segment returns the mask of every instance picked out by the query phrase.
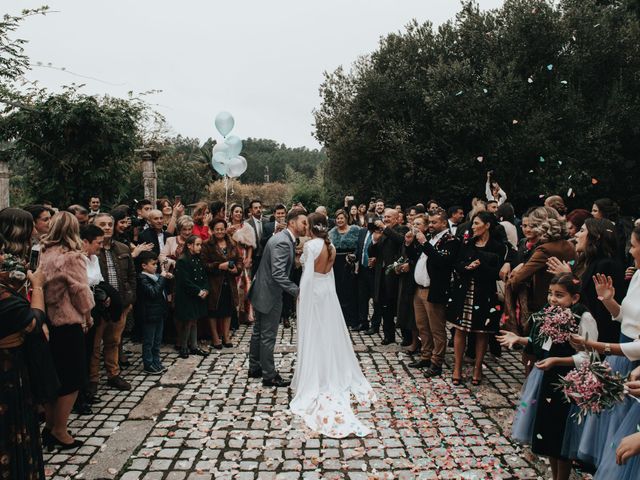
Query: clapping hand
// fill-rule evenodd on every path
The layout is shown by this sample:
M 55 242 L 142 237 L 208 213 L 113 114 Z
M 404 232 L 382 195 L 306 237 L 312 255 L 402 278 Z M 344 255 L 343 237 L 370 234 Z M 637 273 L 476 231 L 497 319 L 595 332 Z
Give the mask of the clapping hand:
M 613 281 L 611 276 L 606 276 L 603 274 L 597 273 L 599 274 L 594 275 L 593 278 L 597 295 L 599 300 L 604 301 L 612 300 L 615 295 L 615 289 L 613 285 Z
M 206 290 L 201 290 L 198 295 L 201 299 L 205 299 L 208 295 L 208 291 Z
M 563 273 L 572 273 L 571 266 L 565 261 L 561 261 L 556 257 L 550 257 L 547 261 L 547 271 L 552 274 L 555 275 Z
M 419 231 L 416 234 L 416 240 L 421 244 L 422 244 L 426 243 L 427 239 L 423 232 Z
M 152 243 L 141 243 L 133 248 L 132 254 L 131 254 L 133 258 L 134 258 L 138 257 L 141 252 L 146 251 L 150 251 L 154 248 Z
M 637 269 L 635 266 L 631 266 L 627 268 L 625 272 L 625 280 L 630 281 Z
M 410 245 L 414 240 L 414 234 L 412 230 L 409 230 L 405 235 L 405 243 L 406 245 Z

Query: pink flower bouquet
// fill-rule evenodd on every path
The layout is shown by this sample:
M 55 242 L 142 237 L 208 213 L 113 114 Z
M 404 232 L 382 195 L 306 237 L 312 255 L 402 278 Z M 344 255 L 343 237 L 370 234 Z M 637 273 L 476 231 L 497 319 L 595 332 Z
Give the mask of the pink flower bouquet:
M 534 316 L 534 320 L 539 323 L 537 342 L 543 344 L 550 340 L 554 344 L 560 344 L 568 341 L 572 333 L 577 333 L 578 328 L 577 325 L 576 317 L 570 309 L 555 306 L 549 306 L 544 309 L 542 314 Z
M 579 408 L 577 415 L 579 424 L 587 414 L 599 414 L 604 410 L 609 409 L 624 399 L 624 383 L 627 379 L 618 373 L 612 371 L 607 361 L 599 361 L 593 354 L 590 362 L 585 362 L 578 368 L 572 370 L 566 375 L 560 378 L 560 383 L 555 387 L 562 390 L 567 401 L 576 404 Z

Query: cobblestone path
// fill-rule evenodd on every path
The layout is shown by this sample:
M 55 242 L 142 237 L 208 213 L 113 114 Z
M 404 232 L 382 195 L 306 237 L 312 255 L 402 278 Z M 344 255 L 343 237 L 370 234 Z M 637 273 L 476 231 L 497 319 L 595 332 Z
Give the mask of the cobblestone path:
M 247 379 L 247 351 L 251 330 L 241 327 L 234 339 L 237 348 L 216 351 L 204 359 L 193 357 L 183 361 L 170 347 L 163 348 L 164 363 L 171 368 L 163 375 L 146 375 L 142 370 L 139 345 L 128 344 L 134 364 L 123 373 L 133 386 L 131 392 L 119 392 L 100 384 L 101 403 L 94 405 L 94 415 L 73 417 L 70 428 L 85 445 L 75 452 L 45 454 L 47 475 L 52 478 L 175 480 L 236 479 L 437 479 L 469 479 L 548 478 L 547 467 L 528 452 L 511 443 L 508 437 L 508 426 L 523 378 L 517 357 L 509 351 L 498 360 L 487 354 L 484 385 L 453 387 L 450 381 L 451 351 L 447 356 L 448 365 L 442 377 L 428 380 L 420 371 L 406 367 L 413 360 L 398 346 L 380 346 L 381 337 L 352 333 L 355 348 L 365 374 L 376 390 L 379 400 L 372 410 L 360 410 L 359 416 L 376 429 L 375 434 L 363 439 L 354 437 L 338 440 L 320 437 L 306 430 L 299 419 L 293 419 L 286 409 L 292 393 L 287 389 L 264 388 L 259 380 Z M 295 329 L 280 329 L 276 359 L 281 375 L 291 377 L 295 355 Z

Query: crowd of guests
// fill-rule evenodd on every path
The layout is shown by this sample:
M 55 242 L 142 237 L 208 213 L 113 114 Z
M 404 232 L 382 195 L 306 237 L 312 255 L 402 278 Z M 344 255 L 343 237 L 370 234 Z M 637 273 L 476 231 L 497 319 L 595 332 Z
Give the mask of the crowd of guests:
M 481 385 L 486 352 L 498 358 L 503 347 L 521 348 L 523 368 L 529 375 L 523 395 L 558 400 L 539 403 L 526 430 L 517 414 L 513 437 L 532 444 L 533 452 L 550 457 L 554 479 L 568 478 L 572 459 L 594 467 L 602 463 L 615 472 L 616 450 L 602 448 L 615 440 L 625 452 L 625 460 L 640 452 L 640 435 L 622 427 L 640 420 L 633 402 L 615 408 L 615 413 L 586 419 L 587 428 L 574 424 L 570 409 L 550 387 L 567 369 L 586 360 L 580 350 L 594 350 L 621 359 L 616 366 L 631 377 L 630 390 L 638 389 L 640 349 L 627 346 L 640 338 L 640 228 L 620 218 L 617 205 L 609 199 L 598 199 L 589 210 L 567 211 L 561 196 L 546 197 L 544 205 L 530 208 L 518 218 L 504 191 L 488 174 L 485 199 L 475 198 L 468 213 L 462 205 L 444 206 L 433 200 L 404 208 L 377 198 L 359 205 L 346 196 L 343 208 L 330 213 L 322 205 L 315 210 L 329 218 L 329 238 L 337 250 L 334 272 L 336 288 L 347 327 L 367 335 L 381 334 L 383 346 L 399 341 L 414 358 L 408 367 L 422 370 L 426 377 L 442 376 L 446 349 L 454 349 L 452 385 L 465 384 L 465 362 L 473 364 L 471 385 Z M 2 362 L 0 385 L 7 399 L 0 410 L 0 456 L 9 460 L 0 465 L 13 478 L 43 478 L 42 448 L 72 450 L 83 444 L 67 429 L 71 411 L 87 415 L 100 397 L 101 362 L 110 388 L 130 390 L 125 371 L 131 367 L 130 354 L 122 347 L 125 334 L 142 343 L 143 371 L 156 376 L 166 371 L 160 352 L 162 342 L 172 342 L 182 358 L 232 347 L 234 331 L 255 321 L 248 294 L 267 241 L 286 227 L 287 206 L 273 205 L 268 219 L 259 200 L 226 208 L 224 202 L 200 203 L 186 208 L 180 200 L 138 201 L 132 210 L 124 204 L 104 212 L 99 197 L 91 197 L 86 204 L 59 210 L 49 203 L 0 210 L 0 355 Z M 575 310 L 581 328 L 570 344 L 546 350 L 532 347 L 537 334 L 530 319 L 551 304 Z M 295 314 L 295 299 L 284 294 L 283 326 L 288 329 Z M 306 237 L 298 239 L 292 280 L 300 281 L 300 257 Z M 636 457 L 618 470 L 622 475 L 638 466 Z

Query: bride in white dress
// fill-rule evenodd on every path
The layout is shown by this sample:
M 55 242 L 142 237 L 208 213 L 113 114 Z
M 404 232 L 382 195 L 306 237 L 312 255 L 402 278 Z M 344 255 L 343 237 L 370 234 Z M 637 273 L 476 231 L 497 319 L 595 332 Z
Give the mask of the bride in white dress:
M 337 295 L 332 267 L 335 259 L 335 249 L 327 240 L 328 229 L 326 216 L 313 212 L 308 218 L 311 239 L 305 243 L 301 260 L 304 267 L 300 285 L 300 291 L 297 315 L 297 362 L 292 382 L 295 395 L 290 404 L 291 412 L 302 417 L 309 429 L 333 438 L 343 438 L 353 433 L 361 437 L 370 434 L 372 430 L 358 419 L 351 408 L 352 394 L 363 407 L 376 401 L 376 394 L 360 369 L 343 316 Z

